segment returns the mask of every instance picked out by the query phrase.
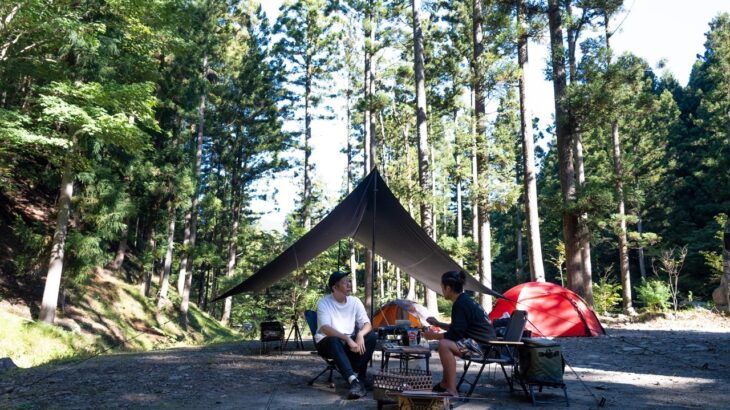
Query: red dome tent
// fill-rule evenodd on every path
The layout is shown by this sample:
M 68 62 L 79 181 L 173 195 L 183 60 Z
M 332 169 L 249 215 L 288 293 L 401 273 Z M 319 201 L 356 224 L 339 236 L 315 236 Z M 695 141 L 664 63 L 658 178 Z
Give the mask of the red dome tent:
M 491 320 L 499 319 L 506 313 L 510 315 L 515 308 L 528 312 L 526 329 L 531 330 L 534 336 L 543 337 L 595 336 L 604 335 L 605 331 L 595 314 L 584 300 L 572 291 L 555 284 L 547 282 L 527 282 L 513 287 L 504 293 L 505 299 L 499 299 L 489 315 Z

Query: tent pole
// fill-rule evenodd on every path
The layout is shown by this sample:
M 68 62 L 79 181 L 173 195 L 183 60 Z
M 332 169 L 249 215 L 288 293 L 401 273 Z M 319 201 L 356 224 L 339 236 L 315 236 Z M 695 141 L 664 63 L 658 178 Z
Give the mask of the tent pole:
M 376 224 L 377 202 L 376 198 L 377 196 L 377 174 L 373 182 L 373 211 L 372 234 L 371 259 L 371 282 L 370 305 L 370 315 L 371 321 L 374 316 L 374 311 L 375 307 L 374 303 L 376 271 L 375 258 L 375 236 Z

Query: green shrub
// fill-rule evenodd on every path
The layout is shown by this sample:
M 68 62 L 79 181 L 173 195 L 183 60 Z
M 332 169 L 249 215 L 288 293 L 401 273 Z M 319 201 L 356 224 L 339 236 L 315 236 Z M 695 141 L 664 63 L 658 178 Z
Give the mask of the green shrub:
M 614 310 L 614 308 L 622 301 L 621 292 L 621 285 L 617 283 L 613 283 L 609 281 L 604 277 L 600 278 L 598 283 L 593 283 L 594 309 L 601 314 L 605 314 Z
M 662 312 L 667 310 L 670 305 L 669 301 L 671 297 L 671 292 L 667 283 L 657 279 L 652 279 L 648 280 L 642 280 L 642 284 L 637 287 L 637 299 L 643 304 L 645 309 L 650 312 Z

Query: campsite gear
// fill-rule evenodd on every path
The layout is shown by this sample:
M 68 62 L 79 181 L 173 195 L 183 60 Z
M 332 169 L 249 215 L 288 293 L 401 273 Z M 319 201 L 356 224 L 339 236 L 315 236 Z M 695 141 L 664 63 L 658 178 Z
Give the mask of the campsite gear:
M 399 359 L 399 368 L 408 372 L 410 361 L 417 360 L 417 365 L 420 369 L 430 373 L 429 364 L 429 360 L 431 355 L 431 351 L 429 347 L 421 346 L 404 346 L 391 342 L 386 342 L 381 345 L 381 371 L 389 369 L 389 363 L 391 356 Z
M 260 324 L 260 354 L 262 354 L 269 351 L 269 343 L 278 343 L 278 347 L 280 351 L 283 349 L 285 329 L 280 321 L 265 321 Z
M 405 346 L 416 346 L 420 345 L 420 341 L 421 337 L 419 329 L 415 328 L 407 328 L 401 330 L 401 344 Z
M 249 291 L 262 291 L 304 265 L 344 237 L 351 237 L 357 242 L 401 268 L 428 288 L 440 293 L 441 275 L 447 271 L 463 270 L 419 225 L 404 208 L 381 177 L 375 168 L 360 183 L 350 194 L 313 228 L 287 249 L 240 284 L 221 294 L 216 300 L 220 300 L 239 293 Z M 502 296 L 468 274 L 464 289 L 500 297 Z
M 430 316 L 437 316 L 429 312 L 427 308 L 420 304 L 409 300 L 401 299 L 397 299 L 384 304 L 377 310 L 372 319 L 372 324 L 373 328 L 379 328 L 383 326 L 410 327 L 423 327 L 428 325 L 426 319 Z
M 326 363 L 326 367 L 316 376 L 308 382 L 308 385 L 312 386 L 315 381 L 326 372 L 329 371 L 328 382 L 330 389 L 335 387 L 332 381 L 332 376 L 333 372 L 336 368 L 334 360 L 329 358 L 326 358 L 320 355 Z M 304 315 L 308 326 L 311 333 L 313 342 L 316 350 L 316 343 L 315 336 L 317 329 L 317 312 L 310 310 L 305 310 Z
M 499 364 L 510 388 L 510 392 L 514 391 L 514 382 L 517 381 L 522 386 L 523 390 L 527 394 L 525 387 L 521 382 L 514 368 L 519 358 L 516 349 L 523 344 L 522 340 L 523 330 L 527 321 L 527 313 L 520 310 L 515 310 L 512 314 L 504 339 L 491 341 L 482 345 L 482 350 L 486 352 L 481 358 L 464 358 L 464 370 L 460 379 L 457 385 L 457 391 L 465 381 L 470 387 L 465 397 L 471 396 L 481 376 L 486 365 L 491 364 Z M 472 363 L 482 364 L 474 379 L 470 381 L 467 378 L 468 371 Z M 512 366 L 512 376 L 508 375 L 505 366 Z
M 573 292 L 556 284 L 545 282 L 528 282 L 513 287 L 504 293 L 504 299 L 498 300 L 489 315 L 490 319 L 494 321 L 502 316 L 505 312 L 510 313 L 517 308 L 528 312 L 530 320 L 526 327 L 536 337 L 596 336 L 605 334 L 605 330 L 594 313 L 585 301 Z
M 552 340 L 544 339 L 524 339 L 524 345 L 518 349 L 519 354 L 518 369 L 519 376 L 523 383 L 528 386 L 529 394 L 533 404 L 551 403 L 554 401 L 539 401 L 533 388 L 537 387 L 540 393 L 544 387 L 561 388 L 563 391 L 566 404 L 569 407 L 569 401 L 567 393 L 567 387 L 563 381 L 563 377 L 565 364 L 560 345 Z
M 397 394 L 398 402 L 398 410 L 440 410 L 451 409 L 452 407 L 449 400 L 450 396 L 445 395 L 432 392 L 416 391 L 405 391 Z
M 401 331 L 402 333 L 402 328 L 397 326 L 384 326 L 377 328 L 377 330 L 379 339 L 388 341 L 399 340 L 402 338 Z
M 411 390 L 426 391 L 430 391 L 432 383 L 432 376 L 429 371 L 410 369 L 389 369 L 385 368 L 375 375 L 373 389 L 373 398 L 378 401 L 378 408 L 381 409 L 384 403 L 393 403 L 392 393 L 398 393 Z

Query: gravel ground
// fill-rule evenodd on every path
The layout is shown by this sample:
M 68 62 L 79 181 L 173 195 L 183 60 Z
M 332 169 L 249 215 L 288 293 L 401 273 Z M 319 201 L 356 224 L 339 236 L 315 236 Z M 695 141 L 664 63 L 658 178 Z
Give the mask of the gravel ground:
M 324 361 L 308 351 L 288 351 L 260 355 L 258 342 L 244 342 L 236 344 L 101 356 L 84 361 L 15 371 L 0 377 L 0 408 L 22 409 L 177 408 L 299 409 L 307 407 L 369 409 L 378 408 L 370 392 L 366 398 L 354 401 L 343 400 L 348 390 L 341 377 L 335 373 L 335 387 L 331 388 L 321 379 L 311 387 L 306 382 L 324 368 Z M 632 322 L 625 318 L 603 320 L 609 336 L 590 338 L 559 338 L 567 363 L 565 377 L 571 408 L 597 408 L 604 399 L 604 408 L 694 408 L 717 409 L 730 407 L 730 390 L 727 386 L 730 376 L 730 322 L 727 317 L 706 313 L 687 313 L 682 315 L 657 318 L 644 322 Z M 532 409 L 530 401 L 520 392 L 510 393 L 501 371 L 493 366 L 482 378 L 471 402 L 454 402 L 454 408 L 465 409 L 489 408 L 510 409 Z M 429 362 L 436 381 L 441 378 L 441 366 L 435 354 Z M 546 388 L 541 398 L 559 398 L 560 390 Z M 376 352 L 374 372 L 380 362 Z M 309 350 L 312 346 L 309 341 L 305 346 Z

